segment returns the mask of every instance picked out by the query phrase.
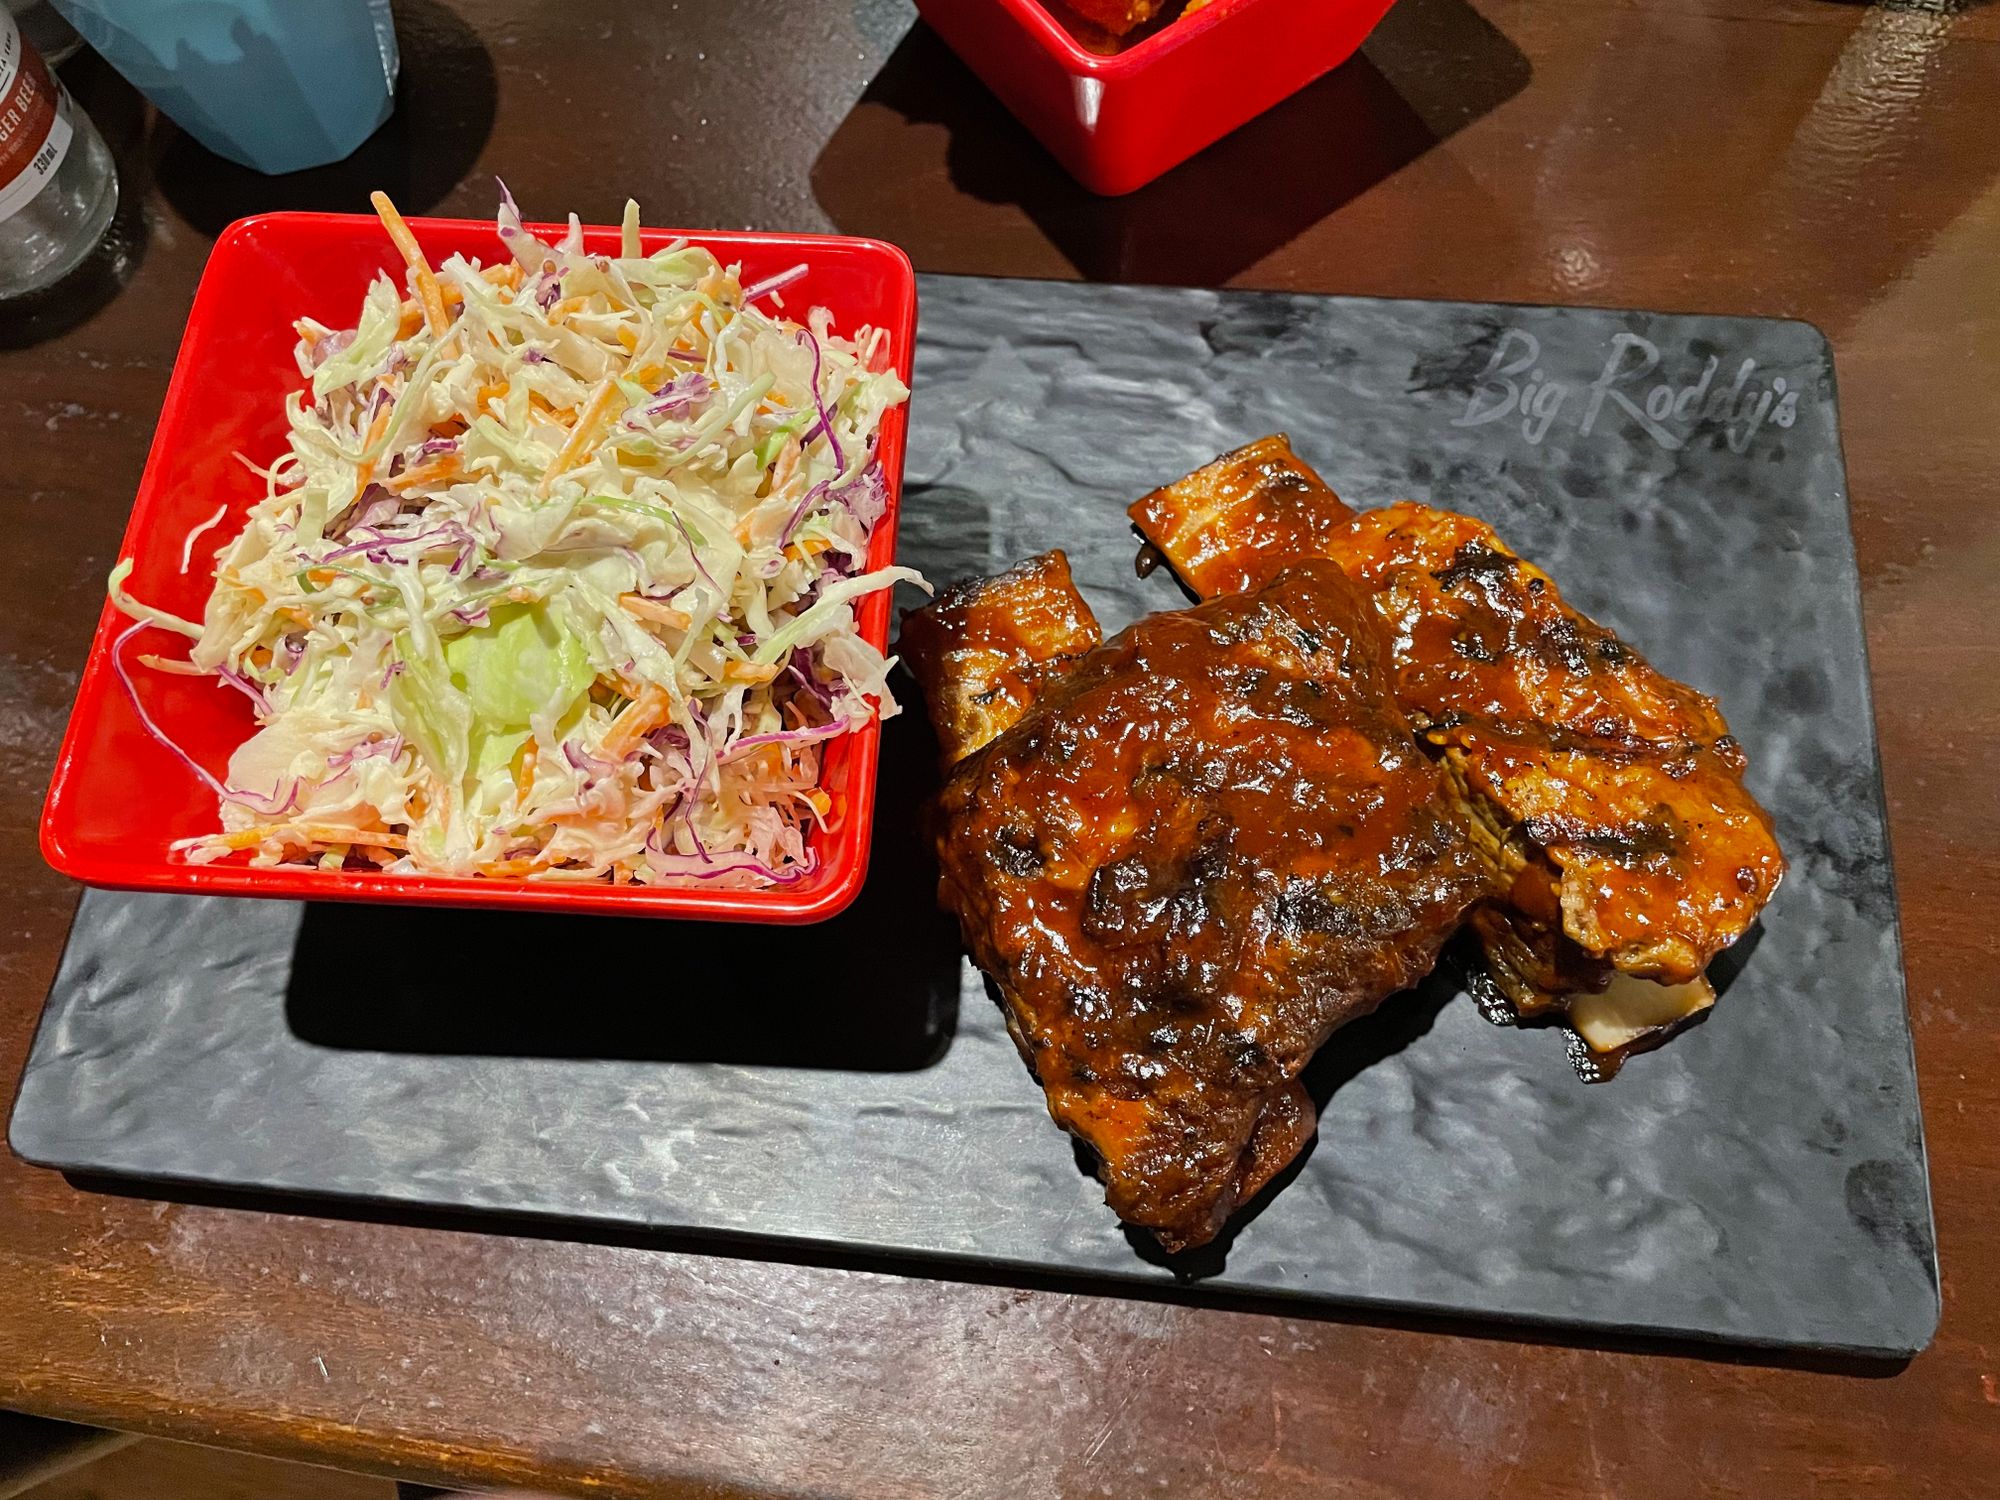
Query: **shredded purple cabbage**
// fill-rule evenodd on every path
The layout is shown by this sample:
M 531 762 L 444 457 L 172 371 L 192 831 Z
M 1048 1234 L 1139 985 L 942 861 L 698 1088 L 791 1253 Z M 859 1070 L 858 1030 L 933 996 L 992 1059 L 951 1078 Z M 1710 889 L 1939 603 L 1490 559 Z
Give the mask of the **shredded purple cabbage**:
M 879 463 L 871 460 L 854 481 L 833 491 L 832 496 L 849 509 L 862 529 L 864 536 L 871 535 L 874 528 L 888 509 L 889 500 L 886 480 Z
M 779 744 L 804 744 L 833 738 L 848 731 L 852 726 L 845 722 L 836 722 L 818 726 L 759 734 L 738 739 L 723 752 L 721 759 L 725 763 L 734 760 L 743 752 L 766 745 Z
M 663 755 L 669 751 L 679 752 L 684 758 L 689 755 L 691 743 L 687 730 L 676 724 L 671 724 L 652 731 L 645 740 Z
M 341 540 L 357 527 L 378 527 L 398 514 L 401 508 L 400 500 L 379 484 L 369 484 L 326 533 L 330 539 Z
M 387 737 L 377 737 L 362 741 L 346 750 L 327 758 L 326 765 L 330 772 L 346 771 L 356 761 L 377 756 L 387 756 L 391 758 L 400 755 L 405 745 L 402 735 L 392 735 Z
M 816 506 L 829 492 L 829 482 L 821 481 L 810 488 L 802 498 L 787 522 L 780 535 L 779 544 L 781 548 L 789 543 L 798 529 Z
M 218 680 L 242 692 L 250 701 L 257 714 L 264 719 L 272 714 L 272 707 L 263 688 L 246 675 L 226 666 L 219 666 L 215 670 Z
M 685 417 L 711 397 L 715 388 L 708 376 L 700 371 L 693 371 L 675 377 L 655 391 L 655 399 L 645 407 L 645 415 L 652 419 Z
M 615 775 L 619 768 L 618 763 L 586 752 L 566 740 L 562 747 L 563 755 L 572 768 L 592 777 Z
M 686 855 L 666 852 L 659 847 L 655 834 L 649 834 L 644 848 L 645 858 L 654 871 L 670 877 L 710 880 L 737 873 L 753 873 L 775 885 L 791 884 L 812 873 L 817 865 L 817 858 L 809 849 L 805 861 L 776 869 L 747 853 L 723 852 Z
M 797 336 L 799 340 L 809 345 L 812 352 L 811 394 L 819 421 L 801 440 L 802 444 L 810 441 L 812 436 L 824 431 L 834 458 L 836 473 L 846 470 L 846 461 L 833 425 L 831 414 L 822 397 L 819 389 L 822 365 L 822 352 L 819 342 L 809 329 L 801 328 Z
M 478 549 L 478 541 L 457 521 L 448 521 L 429 530 L 405 535 L 392 535 L 373 527 L 352 527 L 349 534 L 369 533 L 362 540 L 350 543 L 320 556 L 319 562 L 330 562 L 354 555 L 365 555 L 368 560 L 379 564 L 406 563 L 442 539 L 458 547 L 459 554 L 449 571 L 456 575 Z M 418 552 L 400 557 L 394 549 L 417 546 Z
M 276 794 L 262 794 L 231 788 L 201 765 L 158 726 L 142 702 L 129 669 L 124 661 L 124 648 L 138 633 L 148 627 L 148 621 L 137 621 L 114 640 L 111 654 L 114 668 L 144 731 L 173 755 L 219 798 L 245 806 L 263 816 L 280 816 L 297 808 L 301 785 L 295 780 L 286 796 L 281 801 Z
M 830 688 L 816 679 L 808 669 L 812 664 L 812 653 L 810 648 L 803 651 L 793 651 L 786 667 L 787 672 L 796 679 L 804 690 L 826 711 L 831 712 L 833 701 L 833 694 Z
M 792 284 L 809 273 L 809 266 L 805 263 L 799 263 L 786 270 L 768 277 L 743 290 L 742 301 L 747 304 Z
M 346 329 L 323 337 L 308 350 L 308 367 L 315 371 L 334 355 L 346 349 L 353 341 L 356 334 L 356 329 Z
M 676 512 L 669 510 L 669 514 L 687 546 L 694 566 L 698 575 L 720 594 L 721 588 L 702 562 L 692 534 Z

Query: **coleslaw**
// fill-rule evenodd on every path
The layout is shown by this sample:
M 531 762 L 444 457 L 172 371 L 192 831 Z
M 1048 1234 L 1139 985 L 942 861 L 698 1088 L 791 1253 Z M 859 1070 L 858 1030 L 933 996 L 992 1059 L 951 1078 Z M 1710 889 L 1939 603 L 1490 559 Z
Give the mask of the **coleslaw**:
M 880 328 L 837 335 L 824 308 L 785 318 L 781 294 L 804 266 L 747 288 L 705 248 L 682 241 L 643 255 L 636 204 L 626 203 L 619 255 L 587 255 L 577 218 L 553 244 L 529 234 L 503 184 L 496 264 L 454 255 L 434 268 L 384 194 L 373 200 L 407 267 L 403 285 L 379 276 L 350 329 L 299 320 L 296 359 L 308 387 L 287 397 L 288 450 L 260 473 L 267 491 L 217 557 L 214 588 L 199 624 L 148 606 L 128 593 L 129 558 L 111 573 L 110 596 L 133 620 L 113 657 L 144 723 L 217 792 L 220 827 L 174 845 L 186 858 L 538 880 L 753 886 L 796 882 L 816 868 L 810 833 L 836 813 L 819 771 L 827 742 L 895 709 L 886 660 L 856 629 L 856 602 L 917 572 L 868 564 L 871 537 L 889 502 L 877 449 L 882 416 L 907 398 Z M 246 694 L 258 725 L 218 781 L 170 742 L 146 714 L 123 656 L 130 637 L 153 625 L 192 639 L 187 659 L 136 658 L 159 670 L 212 675 Z

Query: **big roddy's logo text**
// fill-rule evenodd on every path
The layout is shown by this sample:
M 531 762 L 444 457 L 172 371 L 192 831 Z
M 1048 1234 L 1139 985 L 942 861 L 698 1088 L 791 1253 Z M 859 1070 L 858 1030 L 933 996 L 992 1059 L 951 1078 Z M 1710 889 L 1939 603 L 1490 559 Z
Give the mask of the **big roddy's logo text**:
M 1540 367 L 1542 348 L 1538 337 L 1524 330 L 1509 327 L 1498 342 L 1462 414 L 1451 419 L 1454 426 L 1471 427 L 1518 417 L 1522 434 L 1530 444 L 1539 444 L 1559 417 L 1575 422 L 1581 436 L 1623 419 L 1665 450 L 1679 451 L 1703 424 L 1720 424 L 1730 450 L 1743 454 L 1766 422 L 1788 429 L 1798 420 L 1799 394 L 1783 376 L 1762 379 L 1753 358 L 1742 359 L 1731 381 L 1721 380 L 1722 357 L 1711 354 L 1697 377 L 1683 384 L 1653 378 L 1663 361 L 1659 347 L 1640 335 L 1622 331 L 1612 338 L 1600 373 L 1586 386 L 1548 378 Z

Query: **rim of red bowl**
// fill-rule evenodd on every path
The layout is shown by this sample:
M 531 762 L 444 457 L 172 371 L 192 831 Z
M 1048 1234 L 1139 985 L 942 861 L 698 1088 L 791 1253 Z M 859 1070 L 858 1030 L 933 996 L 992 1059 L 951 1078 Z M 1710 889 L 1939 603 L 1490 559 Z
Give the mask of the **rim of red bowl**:
M 1134 45 L 1109 55 L 1092 52 L 1083 47 L 1041 0 L 995 0 L 1018 20 L 1046 49 L 1060 57 L 1068 69 L 1096 76 L 1117 76 L 1141 70 L 1165 54 L 1190 43 L 1232 15 L 1268 0 L 1215 0 L 1190 15 L 1183 15 Z
M 804 892 L 781 886 L 731 890 L 346 872 L 222 863 L 195 865 L 176 861 L 165 847 L 150 862 L 70 841 L 67 836 L 84 725 L 102 710 L 105 696 L 123 692 L 110 658 L 114 638 L 130 622 L 107 601 L 101 609 L 43 807 L 38 837 L 44 858 L 58 872 L 89 885 L 118 889 L 288 899 L 355 900 L 404 904 L 793 924 L 824 921 L 851 905 L 865 881 L 871 850 L 882 722 L 879 717 L 849 735 L 846 819 L 817 846 L 832 845 L 831 875 Z M 917 313 L 914 265 L 901 247 L 877 238 L 826 234 L 643 227 L 647 240 L 799 251 L 837 247 L 885 257 L 890 315 L 875 320 L 891 332 L 894 369 L 911 385 Z M 132 556 L 146 542 L 151 485 L 163 442 L 201 375 L 186 361 L 188 333 L 184 333 L 117 557 Z M 235 220 L 217 238 L 194 294 L 197 308 L 219 251 L 268 223 L 343 230 L 380 224 L 373 215 L 279 210 Z M 899 527 L 908 420 L 908 401 L 893 413 L 899 435 L 894 464 L 885 467 L 890 503 L 871 541 L 870 567 L 889 565 Z M 406 220 L 420 242 L 427 233 L 492 233 L 491 220 L 418 216 Z M 863 637 L 886 650 L 890 590 L 862 600 Z M 619 226 L 583 225 L 586 239 L 620 234 Z M 560 236 L 567 224 L 529 223 L 531 232 Z

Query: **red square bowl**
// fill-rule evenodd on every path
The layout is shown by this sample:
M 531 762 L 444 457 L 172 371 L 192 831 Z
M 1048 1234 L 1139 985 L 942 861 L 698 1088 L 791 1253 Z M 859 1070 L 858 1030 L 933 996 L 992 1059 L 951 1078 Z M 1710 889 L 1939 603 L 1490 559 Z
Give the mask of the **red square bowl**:
M 215 796 L 144 731 L 111 662 L 114 638 L 130 622 L 107 604 L 100 618 L 43 813 L 40 841 L 51 866 L 83 882 L 119 888 L 286 898 L 343 899 L 802 923 L 832 916 L 857 895 L 867 868 L 879 747 L 878 723 L 829 742 L 821 779 L 836 808 L 827 831 L 813 835 L 819 867 L 792 886 L 759 890 L 657 888 L 185 863 L 169 855 L 170 841 L 214 830 L 219 822 Z M 380 271 L 401 278 L 402 262 L 373 216 L 278 212 L 236 222 L 217 241 L 200 281 L 120 555 L 137 561 L 130 585 L 135 595 L 186 617 L 200 617 L 211 585 L 204 567 L 179 571 L 184 537 L 221 503 L 228 513 L 208 541 L 232 535 L 265 488 L 233 455 L 267 463 L 285 448 L 284 397 L 302 384 L 293 360 L 293 320 L 309 315 L 335 327 L 351 326 L 368 283 Z M 889 330 L 897 372 L 909 383 L 916 312 L 914 271 L 902 250 L 881 241 L 834 236 L 647 230 L 642 239 L 649 252 L 683 235 L 742 267 L 745 284 L 805 262 L 811 269 L 784 294 L 795 317 L 814 304 L 829 308 L 841 333 L 869 324 Z M 217 773 L 255 726 L 246 700 L 211 680 L 134 670 L 134 679 L 154 721 L 201 763 Z M 897 529 L 908 418 L 900 406 L 883 419 L 879 451 L 890 503 L 872 538 L 871 567 L 891 562 Z M 455 252 L 497 261 L 503 249 L 489 222 L 413 218 L 410 226 L 434 263 Z M 891 598 L 886 590 L 864 597 L 857 616 L 862 635 L 879 648 L 886 646 Z M 179 638 L 149 630 L 126 648 L 174 654 Z M 592 226 L 583 232 L 590 250 L 616 253 L 618 229 Z
M 1130 193 L 1347 60 L 1386 12 L 1393 0 L 1214 0 L 1112 56 L 1090 53 L 1036 0 L 916 0 L 919 13 L 1082 184 L 1101 195 Z

